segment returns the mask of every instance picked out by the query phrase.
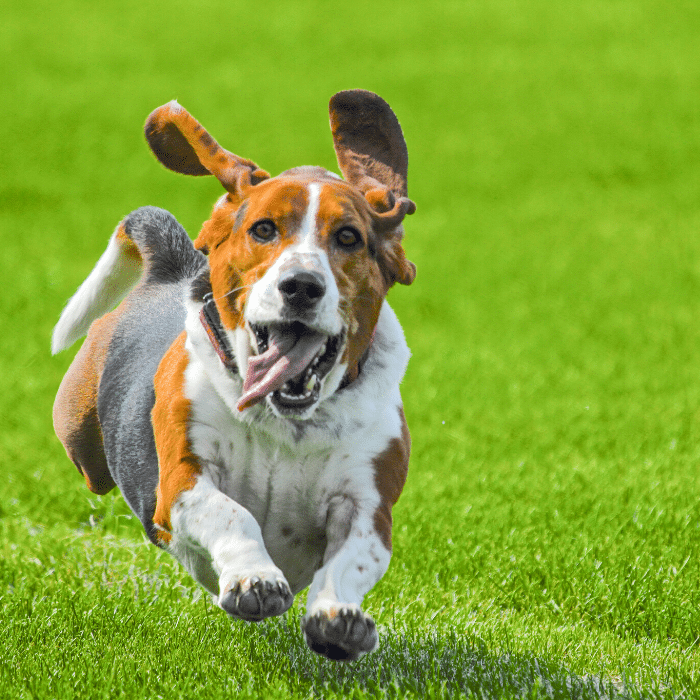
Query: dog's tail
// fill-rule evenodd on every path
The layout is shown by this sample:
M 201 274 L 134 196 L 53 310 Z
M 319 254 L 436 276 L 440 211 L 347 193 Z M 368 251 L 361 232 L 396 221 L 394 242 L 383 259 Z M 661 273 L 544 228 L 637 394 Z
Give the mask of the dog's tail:
M 89 275 L 66 305 L 53 331 L 51 348 L 53 355 L 67 348 L 85 334 L 93 321 L 113 309 L 142 277 L 148 282 L 159 283 L 171 283 L 196 276 L 206 264 L 205 256 L 195 249 L 185 230 L 169 212 L 155 207 L 143 207 L 128 215 L 116 228 L 106 249 Z

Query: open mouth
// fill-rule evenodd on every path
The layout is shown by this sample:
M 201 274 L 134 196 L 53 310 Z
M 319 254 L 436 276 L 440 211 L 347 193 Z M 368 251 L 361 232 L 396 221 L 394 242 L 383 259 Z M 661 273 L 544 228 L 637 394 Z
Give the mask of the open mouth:
M 255 338 L 258 354 L 250 358 L 242 395 L 238 407 L 240 411 L 259 402 L 269 395 L 272 403 L 279 412 L 286 415 L 302 412 L 318 402 L 323 380 L 336 363 L 342 346 L 343 334 L 330 336 L 299 322 L 264 325 L 250 325 Z

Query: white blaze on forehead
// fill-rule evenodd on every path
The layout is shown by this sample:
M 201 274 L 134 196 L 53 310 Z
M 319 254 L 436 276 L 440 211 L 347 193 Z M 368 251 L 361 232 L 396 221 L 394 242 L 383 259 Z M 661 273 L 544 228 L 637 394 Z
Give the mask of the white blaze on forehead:
M 339 292 L 327 252 L 320 244 L 319 232 L 320 226 L 319 218 L 321 194 L 324 185 L 319 183 L 312 183 L 308 186 L 309 196 L 309 204 L 300 228 L 297 244 L 289 249 L 291 255 L 298 257 L 302 264 L 309 266 L 322 275 L 326 283 L 326 294 L 317 312 L 319 322 L 338 333 L 342 324 L 338 314 Z
M 308 185 L 309 202 L 299 230 L 296 244 L 288 249 L 288 257 L 296 257 L 315 268 L 324 275 L 328 284 L 334 279 L 327 253 L 321 246 L 318 234 L 320 226 L 319 216 L 321 193 L 324 184 L 312 183 Z
M 319 210 L 321 185 L 317 183 L 311 183 L 308 188 L 309 196 L 309 200 L 306 211 L 299 230 L 299 241 L 297 246 L 302 249 L 307 246 L 311 248 L 316 238 L 317 224 L 317 219 Z

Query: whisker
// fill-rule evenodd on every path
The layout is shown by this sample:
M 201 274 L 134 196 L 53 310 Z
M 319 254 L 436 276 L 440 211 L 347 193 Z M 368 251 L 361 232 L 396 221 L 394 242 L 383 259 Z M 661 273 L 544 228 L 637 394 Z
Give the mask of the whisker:
M 215 302 L 226 297 L 234 293 L 248 288 L 252 288 L 253 284 L 248 284 L 250 285 L 244 285 L 233 289 L 224 294 L 219 297 L 215 298 Z

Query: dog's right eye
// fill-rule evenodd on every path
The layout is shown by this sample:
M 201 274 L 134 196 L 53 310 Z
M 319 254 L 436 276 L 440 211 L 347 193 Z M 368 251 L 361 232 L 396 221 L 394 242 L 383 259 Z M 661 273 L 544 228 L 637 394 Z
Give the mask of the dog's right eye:
M 270 220 L 262 220 L 255 223 L 249 230 L 249 232 L 256 241 L 264 243 L 269 242 L 275 239 L 277 235 L 277 229 L 274 223 Z

